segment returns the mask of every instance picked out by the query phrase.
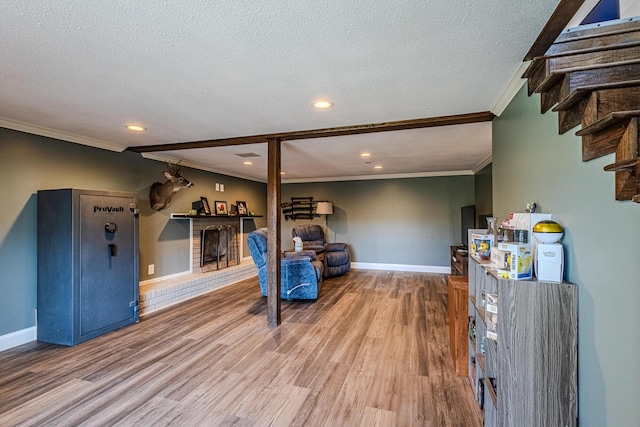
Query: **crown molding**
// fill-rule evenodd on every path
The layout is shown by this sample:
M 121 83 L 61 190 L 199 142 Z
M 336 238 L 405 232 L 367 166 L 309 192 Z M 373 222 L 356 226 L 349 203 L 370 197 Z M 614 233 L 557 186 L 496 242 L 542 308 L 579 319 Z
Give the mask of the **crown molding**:
M 143 158 L 164 162 L 170 162 L 175 163 L 180 162 L 180 165 L 183 166 L 214 173 L 227 176 L 243 179 L 255 182 L 267 183 L 267 179 L 258 179 L 254 177 L 239 174 L 235 174 L 232 172 L 219 170 L 205 165 L 194 162 L 165 155 L 160 155 L 152 153 L 140 153 Z
M 459 176 L 474 175 L 473 170 L 463 170 L 459 171 L 449 171 L 433 172 L 415 173 L 370 175 L 348 176 L 325 177 L 292 179 L 282 179 L 282 184 L 297 183 L 327 182 L 346 181 L 376 180 L 395 179 L 417 178 L 451 176 Z
M 477 174 L 478 173 L 487 166 L 492 163 L 492 155 L 489 155 L 485 160 L 476 166 L 473 170 L 473 174 Z
M 53 129 L 3 118 L 0 118 L 0 127 L 45 137 L 89 146 L 117 152 L 122 152 L 127 148 L 105 141 L 86 137 Z
M 527 80 L 522 77 L 529 65 L 530 61 L 522 62 L 521 64 L 514 74 L 491 111 L 495 115 L 499 117 L 504 111 Z

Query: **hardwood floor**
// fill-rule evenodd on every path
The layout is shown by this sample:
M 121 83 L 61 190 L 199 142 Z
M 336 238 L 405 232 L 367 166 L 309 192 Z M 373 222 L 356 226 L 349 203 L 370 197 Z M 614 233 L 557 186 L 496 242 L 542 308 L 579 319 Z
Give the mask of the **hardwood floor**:
M 138 323 L 73 347 L 31 343 L 0 353 L 0 426 L 143 425 L 217 426 L 481 426 L 466 379 L 456 376 L 448 349 L 446 275 L 355 270 L 344 276 L 326 280 L 317 302 L 282 302 L 283 322 L 279 328 L 267 327 L 266 300 L 259 292 L 257 278 L 249 279 L 146 317 Z

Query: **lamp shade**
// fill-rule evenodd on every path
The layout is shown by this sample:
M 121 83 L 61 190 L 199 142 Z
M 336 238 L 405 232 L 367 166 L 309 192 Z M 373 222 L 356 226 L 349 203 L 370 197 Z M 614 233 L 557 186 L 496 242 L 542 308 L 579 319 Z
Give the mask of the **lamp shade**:
M 322 201 L 317 203 L 316 212 L 316 214 L 323 215 L 333 214 L 333 204 L 330 202 Z

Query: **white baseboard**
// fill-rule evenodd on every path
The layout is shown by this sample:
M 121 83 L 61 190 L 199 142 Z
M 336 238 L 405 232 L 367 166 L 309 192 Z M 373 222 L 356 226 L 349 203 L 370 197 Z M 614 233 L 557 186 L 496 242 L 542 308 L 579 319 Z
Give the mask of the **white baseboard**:
M 0 336 L 0 351 L 2 351 L 24 344 L 37 340 L 37 327 L 35 326 L 25 329 L 21 330 L 4 335 Z
M 174 279 L 179 277 L 188 275 L 193 273 L 190 271 L 185 271 L 177 273 L 171 275 L 163 276 L 155 278 L 142 281 L 139 282 L 139 286 L 141 286 L 150 284 L 164 281 Z
M 352 262 L 351 267 L 355 269 L 376 270 L 401 271 L 410 272 L 423 272 L 427 273 L 450 274 L 451 272 L 451 267 L 415 265 L 395 264 L 373 263 Z

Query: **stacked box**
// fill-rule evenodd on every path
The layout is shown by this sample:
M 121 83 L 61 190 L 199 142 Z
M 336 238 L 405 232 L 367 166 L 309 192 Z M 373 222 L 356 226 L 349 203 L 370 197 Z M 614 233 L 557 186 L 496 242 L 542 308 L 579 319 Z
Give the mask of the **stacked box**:
M 495 293 L 487 293 L 486 296 L 485 321 L 487 328 L 486 334 L 489 339 L 497 340 L 498 308 L 498 295 Z
M 497 273 L 499 277 L 514 280 L 526 280 L 532 278 L 532 266 L 533 262 L 532 257 L 532 245 L 527 243 L 517 243 L 507 242 L 498 244 L 498 249 L 505 253 L 509 252 L 509 255 L 504 257 L 507 259 L 507 265 L 502 269 L 498 268 Z
M 469 255 L 486 260 L 490 260 L 491 249 L 494 245 L 494 236 L 491 234 L 475 234 L 471 234 L 470 248 L 471 250 Z

